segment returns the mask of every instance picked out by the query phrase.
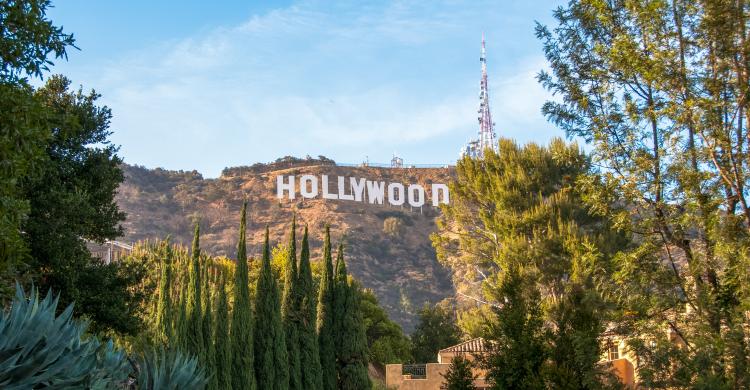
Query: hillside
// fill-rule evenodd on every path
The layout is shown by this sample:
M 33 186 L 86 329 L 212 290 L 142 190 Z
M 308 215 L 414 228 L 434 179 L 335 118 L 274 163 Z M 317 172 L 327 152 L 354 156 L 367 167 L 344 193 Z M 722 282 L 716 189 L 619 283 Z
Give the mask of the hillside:
M 437 261 L 428 236 L 435 228 L 434 218 L 439 211 L 428 202 L 421 210 L 394 206 L 342 200 L 304 199 L 298 194 L 294 200 L 276 198 L 276 176 L 309 174 L 318 177 L 323 173 L 335 181 L 338 176 L 359 177 L 380 181 L 422 184 L 426 189 L 433 183 L 448 183 L 453 170 L 443 168 L 425 169 L 400 169 L 332 166 L 329 160 L 313 160 L 306 162 L 260 165 L 226 169 L 218 179 L 205 179 L 197 172 L 169 171 L 161 169 L 151 170 L 135 166 L 124 165 L 125 181 L 120 187 L 117 200 L 122 210 L 128 213 L 123 240 L 131 242 L 170 235 L 174 241 L 189 244 L 192 232 L 192 221 L 200 217 L 202 233 L 201 242 L 203 249 L 215 255 L 235 256 L 239 213 L 243 199 L 248 199 L 248 254 L 258 258 L 264 226 L 269 225 L 272 243 L 287 242 L 290 222 L 295 212 L 300 224 L 307 224 L 311 230 L 311 245 L 315 262 L 320 259 L 323 228 L 327 222 L 331 226 L 334 240 L 345 237 L 348 270 L 366 287 L 372 289 L 392 318 L 410 332 L 415 324 L 415 313 L 424 302 L 436 302 L 452 294 L 453 290 L 449 274 Z

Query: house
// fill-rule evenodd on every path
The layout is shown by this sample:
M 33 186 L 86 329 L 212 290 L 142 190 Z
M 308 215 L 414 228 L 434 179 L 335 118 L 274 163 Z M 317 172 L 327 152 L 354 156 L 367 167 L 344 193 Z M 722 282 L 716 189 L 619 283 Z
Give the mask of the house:
M 457 356 L 462 356 L 470 361 L 475 360 L 476 356 L 481 355 L 487 352 L 487 342 L 481 338 L 477 338 L 440 350 L 437 356 L 437 363 L 415 364 L 410 365 L 390 364 L 386 365 L 386 387 L 404 390 L 435 390 L 443 388 L 444 375 L 448 372 L 452 359 Z M 485 381 L 486 371 L 479 368 L 472 368 L 475 376 L 474 386 L 478 389 L 487 389 L 491 386 Z
M 470 361 L 475 361 L 478 356 L 488 353 L 488 341 L 481 338 L 477 338 L 440 350 L 437 356 L 437 363 L 415 364 L 404 365 L 400 364 L 386 364 L 386 387 L 402 390 L 438 390 L 444 388 L 444 376 L 449 370 L 451 362 L 456 356 L 461 356 Z M 628 354 L 623 340 L 610 335 L 605 335 L 603 339 L 605 343 L 601 363 L 608 365 L 623 384 L 628 388 L 635 388 L 635 376 L 634 367 L 632 363 L 633 357 Z M 487 389 L 491 387 L 486 378 L 486 370 L 476 367 L 472 369 L 475 377 L 474 386 L 478 389 Z

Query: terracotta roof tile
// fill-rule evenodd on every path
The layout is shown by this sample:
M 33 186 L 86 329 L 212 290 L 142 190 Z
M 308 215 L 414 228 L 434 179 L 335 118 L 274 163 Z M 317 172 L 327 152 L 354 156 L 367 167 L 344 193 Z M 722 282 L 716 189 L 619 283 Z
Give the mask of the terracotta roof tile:
M 475 338 L 459 344 L 442 349 L 438 352 L 484 352 L 488 351 L 487 346 L 486 347 L 487 342 L 482 338 Z

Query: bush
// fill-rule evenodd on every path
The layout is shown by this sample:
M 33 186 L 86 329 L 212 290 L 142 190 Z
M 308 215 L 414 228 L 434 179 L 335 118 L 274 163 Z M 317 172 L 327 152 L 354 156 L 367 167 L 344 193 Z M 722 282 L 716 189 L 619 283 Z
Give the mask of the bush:
M 126 383 L 129 374 L 128 365 L 124 352 L 114 348 L 112 342 L 102 343 L 95 337 L 83 337 L 88 323 L 75 321 L 72 317 L 73 305 L 68 306 L 58 317 L 55 314 L 59 299 L 50 293 L 40 302 L 37 289 L 33 288 L 28 298 L 17 285 L 15 298 L 9 310 L 5 311 L 0 319 L 0 387 L 7 390 L 36 388 L 40 386 L 57 388 L 72 387 L 99 389 L 118 387 Z
M 400 237 L 403 227 L 404 223 L 402 219 L 397 217 L 387 217 L 383 223 L 383 232 L 388 235 L 392 237 Z
M 7 390 L 24 390 L 38 388 L 63 388 L 110 389 L 122 388 L 151 389 L 202 388 L 207 381 L 204 371 L 197 367 L 196 359 L 173 352 L 146 352 L 135 367 L 132 366 L 124 351 L 114 346 L 112 341 L 102 342 L 96 337 L 85 333 L 88 326 L 87 322 L 73 319 L 73 304 L 69 305 L 60 315 L 56 315 L 58 300 L 50 291 L 40 302 L 38 290 L 33 287 L 29 296 L 17 284 L 15 297 L 9 309 L 4 311 L 0 320 L 0 388 Z M 130 383 L 131 378 L 136 378 L 135 383 Z

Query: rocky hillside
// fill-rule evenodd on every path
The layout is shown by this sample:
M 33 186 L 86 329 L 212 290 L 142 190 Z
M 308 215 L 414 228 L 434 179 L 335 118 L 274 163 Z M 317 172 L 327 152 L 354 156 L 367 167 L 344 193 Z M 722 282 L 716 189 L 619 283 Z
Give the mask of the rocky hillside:
M 281 175 L 329 175 L 334 189 L 337 176 L 358 177 L 381 181 L 421 184 L 428 189 L 432 183 L 448 183 L 453 172 L 449 169 L 399 169 L 334 166 L 327 160 L 310 160 L 226 169 L 218 179 L 205 179 L 197 172 L 151 170 L 135 166 L 124 166 L 126 181 L 121 185 L 117 199 L 121 209 L 127 213 L 124 240 L 131 242 L 170 235 L 174 241 L 190 244 L 193 220 L 199 218 L 202 231 L 201 241 L 203 249 L 215 255 L 235 256 L 240 207 L 243 199 L 248 199 L 248 254 L 256 258 L 260 253 L 264 226 L 269 225 L 272 243 L 286 242 L 292 214 L 296 213 L 299 223 L 310 226 L 313 260 L 319 261 L 324 225 L 330 223 L 334 240 L 344 239 L 347 249 L 347 262 L 350 272 L 368 288 L 373 290 L 392 318 L 410 332 L 415 324 L 415 313 L 424 302 L 435 302 L 453 294 L 449 273 L 437 261 L 428 236 L 435 230 L 434 219 L 439 211 L 429 202 L 419 210 L 408 206 L 400 207 L 342 200 L 304 199 L 298 194 L 294 200 L 276 198 L 276 176 Z

